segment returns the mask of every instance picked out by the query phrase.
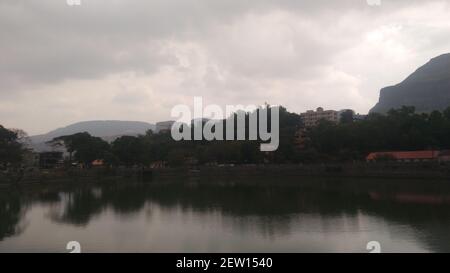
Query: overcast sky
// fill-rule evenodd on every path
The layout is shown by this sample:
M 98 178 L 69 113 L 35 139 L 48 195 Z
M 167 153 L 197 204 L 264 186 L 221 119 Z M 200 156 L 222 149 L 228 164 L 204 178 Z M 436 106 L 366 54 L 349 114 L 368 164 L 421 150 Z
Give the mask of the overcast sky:
M 10 128 L 22 128 L 30 134 L 41 133 L 79 121 L 104 119 L 135 120 L 153 122 L 170 119 L 170 108 L 179 103 L 192 104 L 193 96 L 204 96 L 205 103 L 226 104 L 282 104 L 295 113 L 321 106 L 333 109 L 351 108 L 365 114 L 377 102 L 380 88 L 400 82 L 418 67 L 437 55 L 450 52 L 450 1 L 400 0 L 382 0 L 380 6 L 369 5 L 366 0 L 318 0 L 312 1 L 288 0 L 82 0 L 81 6 L 68 6 L 65 0 L 0 0 L 0 124 Z

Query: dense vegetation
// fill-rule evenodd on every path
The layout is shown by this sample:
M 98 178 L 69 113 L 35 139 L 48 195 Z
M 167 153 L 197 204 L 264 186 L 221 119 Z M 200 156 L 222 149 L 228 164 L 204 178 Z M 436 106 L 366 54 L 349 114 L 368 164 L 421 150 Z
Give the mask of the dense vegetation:
M 300 116 L 280 107 L 280 146 L 276 152 L 260 152 L 261 140 L 251 141 L 174 141 L 169 132 L 154 133 L 149 130 L 145 135 L 135 136 L 123 136 L 110 143 L 86 133 L 80 133 L 56 138 L 51 142 L 55 145 L 64 145 L 71 156 L 71 160 L 89 165 L 96 159 L 102 159 L 110 165 L 119 166 L 119 165 L 130 166 L 138 165 L 147 166 L 155 162 L 166 162 L 171 166 L 179 166 L 189 164 L 248 164 L 271 163 L 275 164 L 294 163 L 309 163 L 363 161 L 368 153 L 376 151 L 392 151 L 432 149 L 441 150 L 450 149 L 450 107 L 443 112 L 415 113 L 414 107 L 404 107 L 398 110 L 391 110 L 387 115 L 371 114 L 364 120 L 355 121 L 346 113 L 339 124 L 323 121 L 316 127 L 307 129 L 303 128 Z M 21 161 L 24 149 L 20 143 L 20 133 L 0 127 L 0 165 L 17 164 Z M 248 120 L 251 113 L 246 113 L 245 117 L 248 133 Z M 223 135 L 226 135 L 225 125 Z M 236 118 L 236 113 L 232 118 Z
M 15 166 L 21 163 L 23 156 L 24 150 L 23 146 L 20 141 L 21 137 L 25 134 L 19 130 L 9 130 L 0 125 L 0 168 L 4 168 L 7 166 Z
M 87 163 L 97 158 L 102 158 L 114 165 L 147 165 L 157 161 L 164 161 L 173 166 L 179 166 L 185 164 L 201 164 L 222 163 L 245 164 L 272 163 L 276 164 L 291 163 L 314 163 L 335 161 L 339 162 L 350 161 L 363 161 L 368 153 L 375 151 L 390 151 L 436 149 L 450 149 L 450 108 L 443 113 L 435 111 L 429 114 L 419 114 L 415 112 L 413 107 L 404 107 L 398 110 L 391 110 L 387 115 L 373 114 L 369 115 L 366 120 L 353 122 L 346 112 L 339 124 L 323 121 L 316 127 L 303 131 L 303 147 L 298 144 L 298 132 L 302 131 L 302 123 L 299 115 L 289 112 L 284 108 L 280 108 L 280 145 L 278 151 L 271 153 L 264 153 L 259 150 L 261 141 L 174 141 L 171 137 L 170 132 L 155 134 L 150 131 L 138 137 L 124 136 L 117 139 L 110 145 L 98 138 L 92 137 L 85 133 L 62 137 L 55 140 L 64 140 L 70 152 L 76 152 L 74 159 Z M 248 127 L 249 113 L 246 117 Z
M 110 146 L 107 142 L 98 137 L 92 137 L 89 133 L 83 132 L 85 133 L 78 133 L 73 135 L 57 137 L 52 141 L 55 146 L 65 146 L 66 150 L 70 155 L 69 161 L 74 160 L 85 164 L 90 165 L 94 160 L 106 158 L 109 154 Z
M 368 153 L 376 151 L 408 151 L 431 149 L 441 150 L 450 149 L 450 107 L 442 113 L 435 111 L 429 114 L 421 113 L 422 114 L 415 113 L 414 107 L 404 107 L 398 110 L 390 110 L 387 115 L 371 114 L 363 121 L 348 123 L 333 124 L 328 122 L 322 122 L 308 133 L 310 141 L 308 151 L 315 154 L 323 159 L 332 160 L 362 160 Z
M 294 146 L 295 134 L 301 126 L 300 116 L 289 112 L 284 108 L 280 107 L 280 146 L 276 152 L 268 154 L 260 152 L 260 140 L 250 141 L 176 141 L 172 139 L 170 132 L 163 132 L 156 134 L 151 131 L 139 136 L 123 136 L 118 138 L 110 144 L 99 138 L 91 136 L 87 133 L 81 133 L 56 138 L 51 142 L 55 145 L 65 145 L 73 160 L 88 164 L 96 159 L 104 159 L 108 164 L 129 166 L 138 165 L 143 165 L 147 166 L 154 162 L 164 161 L 173 166 L 179 166 L 185 164 L 229 163 L 238 164 L 260 163 L 267 162 L 285 163 L 294 161 L 296 156 Z M 249 116 L 253 113 L 245 113 L 247 138 Z M 225 120 L 223 120 L 223 133 L 225 139 L 226 133 Z M 237 124 L 237 113 L 231 118 L 235 118 L 235 128 Z M 192 125 L 189 129 L 194 130 Z

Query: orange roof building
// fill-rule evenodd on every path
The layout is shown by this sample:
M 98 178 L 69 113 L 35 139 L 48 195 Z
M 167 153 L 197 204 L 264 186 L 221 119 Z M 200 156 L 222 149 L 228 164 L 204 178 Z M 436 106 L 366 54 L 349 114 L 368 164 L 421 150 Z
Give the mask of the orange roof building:
M 103 166 L 104 164 L 104 160 L 98 159 L 96 161 L 95 159 L 92 163 L 92 166 Z
M 405 151 L 383 152 L 378 152 L 370 153 L 365 160 L 370 161 L 375 161 L 385 159 L 390 159 L 395 160 L 401 162 L 411 162 L 432 161 L 439 160 L 440 155 L 441 151 L 431 150 L 427 150 L 423 151 Z

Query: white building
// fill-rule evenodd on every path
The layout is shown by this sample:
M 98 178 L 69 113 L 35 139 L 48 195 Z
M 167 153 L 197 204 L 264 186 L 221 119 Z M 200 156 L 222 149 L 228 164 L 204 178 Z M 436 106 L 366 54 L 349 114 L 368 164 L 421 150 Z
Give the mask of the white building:
M 300 114 L 300 115 L 305 126 L 306 127 L 313 127 L 317 125 L 320 120 L 325 120 L 333 122 L 338 123 L 339 119 L 339 115 L 338 111 L 332 110 L 325 110 L 321 107 L 320 107 L 315 110 L 317 111 L 310 110 L 306 112 Z

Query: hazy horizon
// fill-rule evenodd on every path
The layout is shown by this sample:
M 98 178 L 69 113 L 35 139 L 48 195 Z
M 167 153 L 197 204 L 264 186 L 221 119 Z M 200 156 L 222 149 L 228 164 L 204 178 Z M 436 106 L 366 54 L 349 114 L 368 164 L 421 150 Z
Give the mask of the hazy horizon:
M 153 123 L 173 119 L 170 115 L 171 108 L 180 103 L 192 105 L 193 96 L 202 96 L 205 103 L 246 105 L 267 103 L 286 106 L 289 111 L 298 113 L 319 107 L 336 110 L 350 108 L 360 113 L 367 113 L 377 102 L 381 88 L 398 83 L 432 58 L 450 52 L 450 28 L 448 20 L 450 5 L 447 1 L 382 0 L 380 5 L 369 5 L 367 0 L 324 1 L 266 0 L 247 2 L 233 0 L 139 1 L 81 0 L 81 6 L 70 6 L 64 1 L 39 0 L 0 1 L 0 32 L 2 39 L 0 46 L 0 122 L 4 127 L 24 129 L 29 135 L 41 134 L 76 122 L 94 120 L 127 120 Z

